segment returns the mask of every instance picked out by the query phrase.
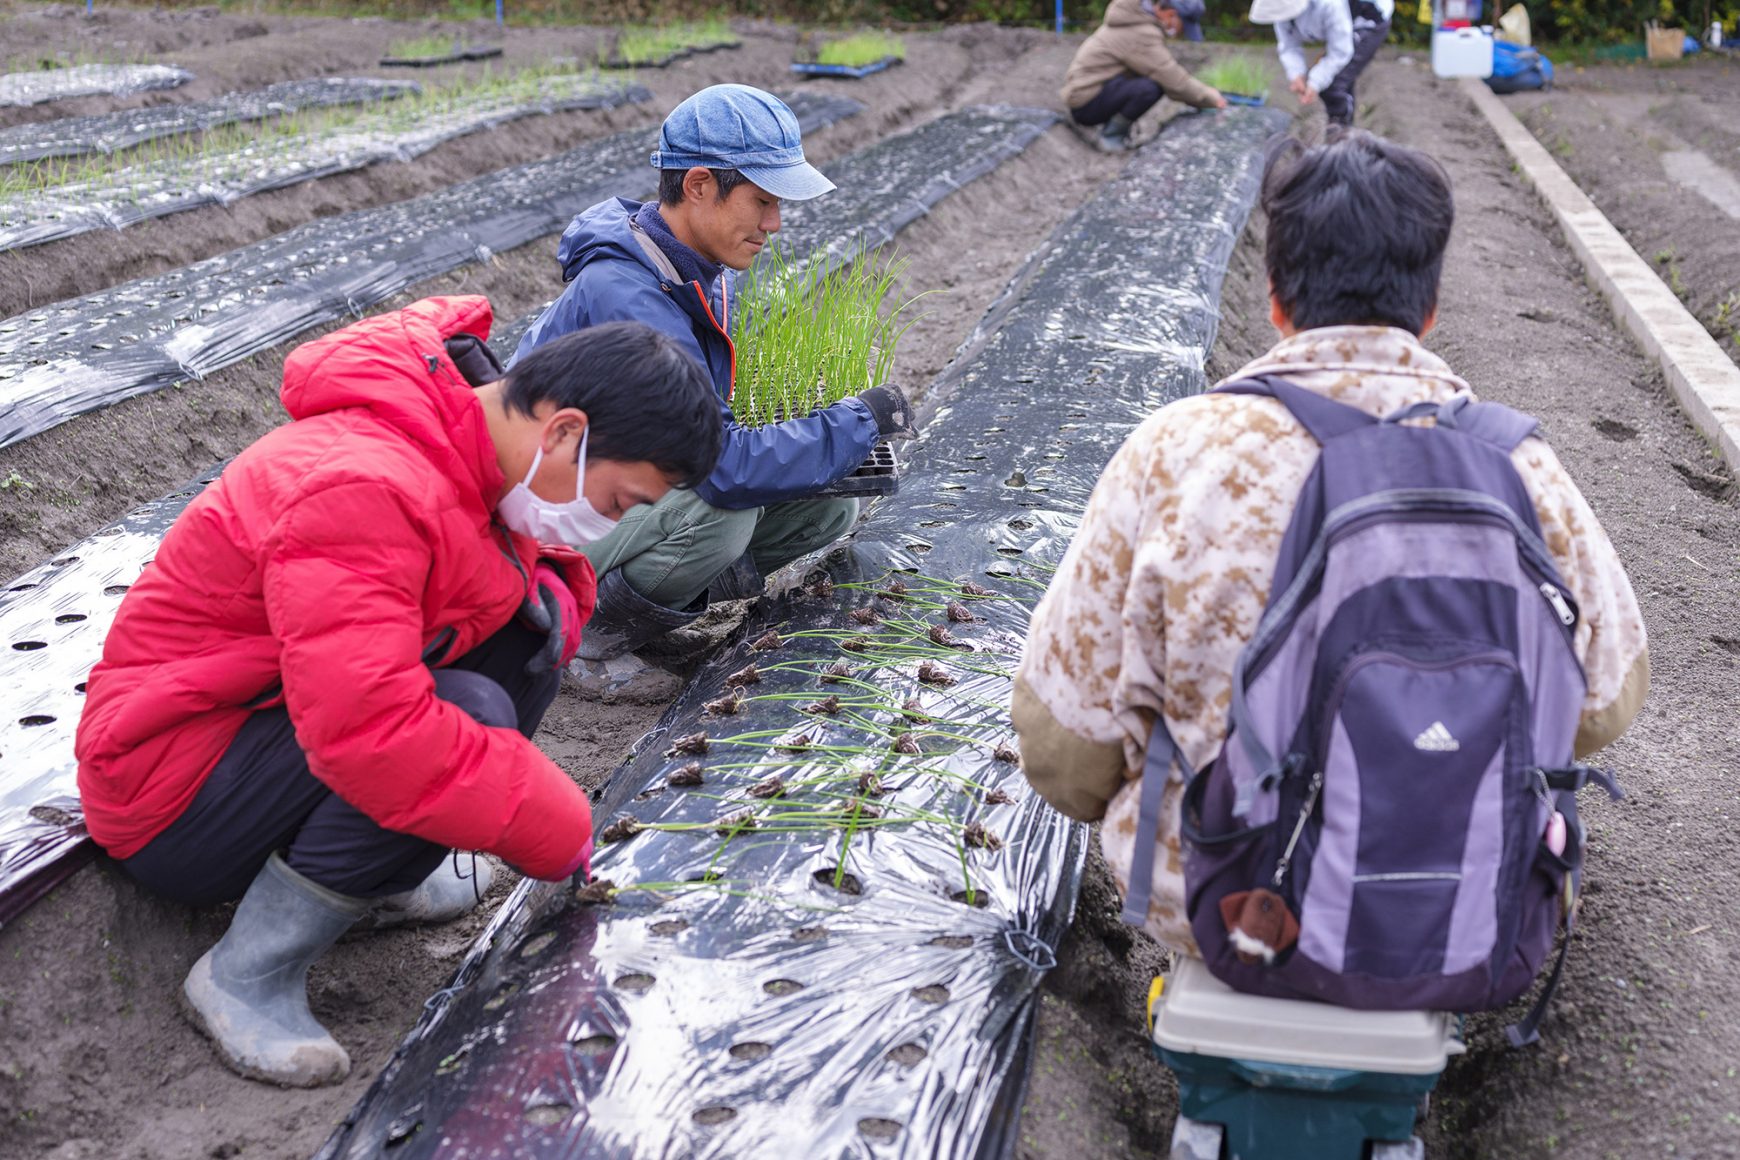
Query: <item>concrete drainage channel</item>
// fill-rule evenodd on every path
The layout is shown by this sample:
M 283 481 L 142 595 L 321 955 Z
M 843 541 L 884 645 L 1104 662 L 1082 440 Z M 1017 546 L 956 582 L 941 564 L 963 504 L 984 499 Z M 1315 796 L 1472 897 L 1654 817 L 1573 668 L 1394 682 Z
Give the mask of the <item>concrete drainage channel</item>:
M 0 682 L 0 755 L 8 758 L 0 784 L 0 925 L 79 867 L 89 850 L 79 819 L 72 745 L 83 693 L 80 682 L 95 660 L 124 593 L 154 553 L 156 544 L 181 510 L 219 471 L 214 467 L 188 486 L 135 510 L 119 523 L 75 545 L 0 590 L 0 649 L 0 664 L 8 679 Z M 910 132 L 882 141 L 827 167 L 849 197 L 838 200 L 831 214 L 791 214 L 784 242 L 795 254 L 847 254 L 858 246 L 881 246 L 951 193 L 995 169 L 1024 150 L 1057 119 L 1045 110 L 974 107 L 941 117 Z M 498 336 L 495 348 L 507 355 L 536 314 L 521 318 Z M 638 148 L 642 135 L 634 132 L 626 148 Z
M 604 838 L 592 888 L 522 883 L 320 1156 L 427 1155 L 1000 1155 L 1012 1147 L 1037 986 L 1071 917 L 1087 834 L 1032 797 L 1021 778 L 1004 710 L 1030 607 L 1062 553 L 1099 470 L 1124 436 L 1153 408 L 1202 388 L 1202 362 L 1214 339 L 1221 275 L 1256 194 L 1262 144 L 1284 119 L 1255 109 L 1179 120 L 1052 235 L 932 389 L 946 401 L 927 426 L 900 495 L 883 502 L 847 543 L 753 615 L 740 643 L 710 663 L 611 781 L 597 811 Z

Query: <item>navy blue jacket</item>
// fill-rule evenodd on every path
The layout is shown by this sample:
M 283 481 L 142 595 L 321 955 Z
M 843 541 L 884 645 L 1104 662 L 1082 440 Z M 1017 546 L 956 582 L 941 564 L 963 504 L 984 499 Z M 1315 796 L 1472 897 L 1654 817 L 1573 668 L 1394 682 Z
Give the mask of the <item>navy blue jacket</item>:
M 643 322 L 673 337 L 710 372 L 726 427 L 723 451 L 713 474 L 695 489 L 699 496 L 717 508 L 740 509 L 805 498 L 853 471 L 865 461 L 879 438 L 876 421 L 865 403 L 853 397 L 802 418 L 751 428 L 737 423 L 729 404 L 735 373 L 735 351 L 728 333 L 736 293 L 728 271 L 710 296 L 699 282 L 680 282 L 668 260 L 662 270 L 641 242 L 647 236 L 630 222 L 641 203 L 615 197 L 594 206 L 575 218 L 563 234 L 557 253 L 568 286 L 525 335 L 514 355 L 515 361 L 546 341 L 591 325 L 620 320 Z

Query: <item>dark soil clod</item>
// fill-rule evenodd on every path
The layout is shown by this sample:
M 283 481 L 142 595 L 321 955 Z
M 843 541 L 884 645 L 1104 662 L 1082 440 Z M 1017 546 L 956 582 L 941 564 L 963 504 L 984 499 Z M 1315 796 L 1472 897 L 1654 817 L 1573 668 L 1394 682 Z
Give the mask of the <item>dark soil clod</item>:
M 785 790 L 785 783 L 783 777 L 776 773 L 765 778 L 751 786 L 747 792 L 752 797 L 760 799 L 769 799 L 782 796 Z
M 807 591 L 810 596 L 819 599 L 827 599 L 832 597 L 834 590 L 834 584 L 830 577 L 822 575 L 809 585 Z
M 794 930 L 791 937 L 795 942 L 813 942 L 825 940 L 830 935 L 826 928 L 818 925 L 802 927 Z
M 959 601 L 950 601 L 946 607 L 946 615 L 948 620 L 955 623 L 968 623 L 977 621 L 979 617 Z
M 845 662 L 836 662 L 823 671 L 820 678 L 823 683 L 832 683 L 850 676 L 853 670 L 850 665 Z
M 917 675 L 918 680 L 924 683 L 940 687 L 947 687 L 956 683 L 956 679 L 947 670 L 933 662 L 928 660 L 921 663 L 918 668 Z
M 965 826 L 962 836 L 964 844 L 969 848 L 995 850 L 1002 848 L 1003 842 L 1000 837 L 986 829 L 980 821 L 972 821 Z
M 624 841 L 638 834 L 644 827 L 642 822 L 631 816 L 622 816 L 609 823 L 598 835 L 598 840 L 606 844 Z
M 936 644 L 948 647 L 959 647 L 960 642 L 956 640 L 945 625 L 939 624 L 930 627 L 928 634 L 930 640 Z
M 818 885 L 850 895 L 858 896 L 862 894 L 862 885 L 859 879 L 850 872 L 842 871 L 837 867 L 827 867 L 813 873 L 812 878 Z
M 879 623 L 881 617 L 874 605 L 867 605 L 859 608 L 851 609 L 850 614 L 851 618 L 859 624 L 872 625 Z
M 923 752 L 914 735 L 908 732 L 900 734 L 893 743 L 891 748 L 894 752 L 907 755 L 919 755 Z
M 858 794 L 868 796 L 879 796 L 883 791 L 883 786 L 879 779 L 874 773 L 867 771 L 861 774 L 858 781 Z
M 986 793 L 983 800 L 988 805 L 1004 805 L 1013 804 L 1015 799 L 1001 788 L 995 788 Z
M 802 712 L 814 714 L 826 714 L 830 715 L 838 713 L 841 707 L 840 698 L 836 695 L 831 695 L 825 698 L 803 706 Z
M 961 591 L 964 596 L 981 598 L 996 595 L 993 591 L 974 582 L 966 581 L 961 584 Z
M 860 653 L 865 652 L 871 643 L 870 638 L 860 635 L 841 640 L 840 647 L 848 652 Z
M 1020 765 L 1020 752 L 1011 744 L 1005 742 L 997 745 L 993 754 L 996 761 Z
M 861 1134 L 870 1139 L 882 1141 L 890 1141 L 896 1139 L 904 1128 L 899 1121 L 876 1117 L 867 1117 L 859 1120 L 857 1125 Z
M 599 878 L 575 890 L 574 895 L 575 901 L 582 905 L 606 905 L 612 902 L 616 893 L 616 886 L 611 879 Z
M 733 812 L 720 818 L 715 828 L 715 832 L 723 836 L 728 836 L 734 833 L 752 830 L 757 826 L 753 810 L 745 808 Z
M 737 687 L 758 683 L 761 679 L 759 671 L 753 663 L 741 669 L 731 673 L 725 677 L 725 685 Z
M 779 649 L 784 643 L 776 630 L 770 630 L 750 644 L 750 648 L 755 651 L 768 651 Z
M 857 817 L 872 819 L 882 817 L 882 808 L 860 799 L 854 801 L 850 812 L 855 813 Z
M 665 756 L 672 756 L 699 755 L 707 753 L 709 748 L 709 739 L 706 732 L 702 731 L 676 738 L 670 749 L 665 752 Z
M 704 780 L 704 773 L 702 764 L 697 761 L 692 761 L 667 774 L 667 784 L 673 787 L 691 787 L 703 785 Z
M 923 1061 L 928 1055 L 928 1051 L 922 1046 L 916 1043 L 903 1043 L 889 1050 L 886 1054 L 887 1059 L 902 1066 L 913 1066 Z
M 912 989 L 911 993 L 916 998 L 924 1002 L 940 1004 L 946 1002 L 950 997 L 950 993 L 945 986 L 938 984 L 933 984 Z
M 922 724 L 931 722 L 932 718 L 924 712 L 920 699 L 915 697 L 907 700 L 902 704 L 901 711 L 902 716 L 910 722 Z
M 895 578 L 888 584 L 887 588 L 877 593 L 879 595 L 889 599 L 898 600 L 905 600 L 909 590 L 907 586 L 902 580 Z

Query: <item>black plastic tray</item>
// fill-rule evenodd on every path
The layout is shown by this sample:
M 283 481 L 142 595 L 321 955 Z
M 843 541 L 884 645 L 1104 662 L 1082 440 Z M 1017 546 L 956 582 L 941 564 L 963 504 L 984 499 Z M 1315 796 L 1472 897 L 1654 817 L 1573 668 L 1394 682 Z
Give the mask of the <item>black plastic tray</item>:
M 860 66 L 825 64 L 814 61 L 798 61 L 791 64 L 791 71 L 805 75 L 842 77 L 859 79 L 902 63 L 904 58 L 893 56 L 886 56 L 876 61 Z
M 487 47 L 464 48 L 439 57 L 382 57 L 378 63 L 384 67 L 404 67 L 421 68 L 434 67 L 446 64 L 497 58 L 503 55 L 503 48 L 495 46 Z
M 890 443 L 882 441 L 875 446 L 866 461 L 855 471 L 816 493 L 814 497 L 853 497 L 891 495 L 898 493 L 900 479 L 898 462 Z

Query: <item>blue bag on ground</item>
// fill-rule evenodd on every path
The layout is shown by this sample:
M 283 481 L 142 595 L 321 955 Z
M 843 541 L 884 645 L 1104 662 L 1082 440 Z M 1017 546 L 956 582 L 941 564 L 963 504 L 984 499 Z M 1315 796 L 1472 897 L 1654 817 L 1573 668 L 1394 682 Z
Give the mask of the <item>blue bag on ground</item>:
M 1618 793 L 1606 773 L 1575 764 L 1573 750 L 1587 683 L 1572 644 L 1579 615 L 1542 539 L 1534 509 L 1510 453 L 1537 429 L 1534 418 L 1462 395 L 1442 405 L 1425 402 L 1382 420 L 1269 375 L 1219 389 L 1279 399 L 1323 446 L 1286 531 L 1267 606 L 1256 632 L 1235 663 L 1229 733 L 1215 761 L 1187 785 L 1183 803 L 1188 914 L 1205 961 L 1213 974 L 1240 991 L 1368 1009 L 1476 1011 L 1504 1006 L 1528 990 L 1573 909 L 1584 846 L 1574 793 L 1591 779 Z M 1254 900 L 1275 923 L 1266 933 L 1247 905 Z M 1432 427 L 1401 423 L 1401 419 L 1435 417 Z
M 1495 40 L 1493 46 L 1493 69 L 1486 82 L 1494 92 L 1501 94 L 1550 88 L 1553 80 L 1553 67 L 1551 61 L 1534 48 Z

